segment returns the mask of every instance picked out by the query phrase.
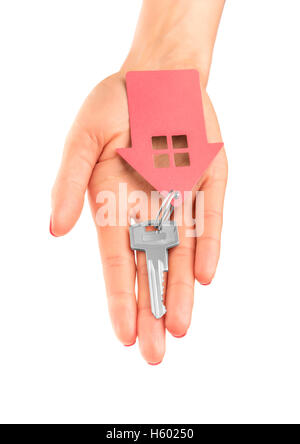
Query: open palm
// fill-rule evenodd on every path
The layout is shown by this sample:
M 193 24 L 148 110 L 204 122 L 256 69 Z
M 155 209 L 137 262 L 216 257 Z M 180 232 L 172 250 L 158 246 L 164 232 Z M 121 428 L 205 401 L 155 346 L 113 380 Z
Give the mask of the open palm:
M 195 188 L 204 191 L 204 232 L 199 238 L 187 237 L 183 234 L 185 227 L 179 227 L 180 245 L 169 252 L 169 270 L 165 296 L 167 311 L 166 317 L 156 321 L 151 312 L 146 262 L 144 253 L 137 253 L 137 263 L 129 243 L 128 226 L 100 226 L 96 223 L 111 318 L 117 336 L 124 345 L 133 345 L 138 335 L 141 352 L 148 363 L 156 364 L 162 361 L 165 351 L 165 328 L 174 336 L 181 337 L 185 335 L 190 324 L 193 304 L 195 277 L 201 284 L 209 284 L 214 276 L 219 256 L 223 206 L 227 177 L 227 162 L 224 149 L 222 148 Z M 116 153 L 117 148 L 130 146 L 129 120 L 125 82 L 122 75 L 118 73 L 101 82 L 90 94 L 83 105 L 71 129 L 66 141 L 62 163 L 52 193 L 52 206 L 51 229 L 54 236 L 61 236 L 70 231 L 79 217 L 83 206 L 85 193 L 88 188 L 90 205 L 95 222 L 99 204 L 97 197 L 100 191 L 113 191 L 117 196 L 120 183 L 127 183 L 128 193 L 140 189 L 149 195 L 153 188 Z M 208 142 L 221 142 L 221 136 L 215 112 L 204 89 L 202 95 Z M 136 299 L 135 288 L 136 275 L 138 280 L 138 294 Z

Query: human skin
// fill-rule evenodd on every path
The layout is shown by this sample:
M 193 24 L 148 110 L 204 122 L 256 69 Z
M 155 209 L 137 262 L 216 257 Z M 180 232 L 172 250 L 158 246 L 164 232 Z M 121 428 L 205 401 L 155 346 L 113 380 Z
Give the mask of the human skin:
M 99 205 L 95 198 L 101 190 L 118 191 L 119 183 L 127 183 L 128 191 L 143 190 L 149 195 L 153 188 L 115 153 L 117 148 L 130 146 L 129 118 L 125 82 L 125 72 L 132 70 L 197 69 L 199 73 L 208 142 L 218 142 L 222 140 L 215 112 L 206 91 L 215 39 L 225 0 L 144 0 L 132 47 L 119 72 L 99 83 L 87 98 L 78 114 L 66 140 L 62 161 L 52 193 L 52 210 L 50 231 L 56 237 L 65 235 L 72 229 L 80 215 L 87 189 L 94 222 Z M 203 285 L 211 283 L 219 260 L 224 198 L 227 179 L 227 162 L 224 147 L 200 179 L 195 189 L 204 191 L 204 232 L 200 237 L 192 238 L 184 236 L 184 227 L 179 227 L 180 245 L 169 252 L 169 271 L 165 297 L 167 312 L 164 318 L 156 321 L 151 312 L 146 263 L 144 253 L 138 253 L 136 265 L 134 255 L 130 248 L 128 227 L 101 227 L 96 224 L 110 315 L 116 335 L 124 345 L 133 345 L 138 337 L 141 354 L 150 365 L 162 362 L 165 352 L 165 333 L 166 329 L 175 337 L 182 337 L 187 333 L 191 320 L 193 304 L 195 278 Z M 136 275 L 138 282 L 138 293 L 136 299 L 135 288 Z

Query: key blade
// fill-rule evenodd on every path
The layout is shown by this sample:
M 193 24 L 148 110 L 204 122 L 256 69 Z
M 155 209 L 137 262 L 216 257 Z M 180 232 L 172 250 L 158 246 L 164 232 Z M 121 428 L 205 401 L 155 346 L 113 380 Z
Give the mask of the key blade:
M 149 287 L 151 303 L 151 309 L 152 313 L 156 319 L 162 318 L 166 312 L 166 309 L 163 302 L 164 285 L 163 287 L 164 277 L 165 265 L 162 260 L 158 259 L 147 258 L 148 279 L 149 283 Z

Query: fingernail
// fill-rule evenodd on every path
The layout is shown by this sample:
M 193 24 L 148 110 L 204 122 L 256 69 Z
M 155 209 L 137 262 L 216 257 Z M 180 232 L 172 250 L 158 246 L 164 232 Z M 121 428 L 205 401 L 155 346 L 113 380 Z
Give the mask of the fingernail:
M 155 363 L 148 362 L 149 365 L 154 366 L 159 365 L 162 361 Z
M 50 218 L 50 224 L 49 228 L 50 234 L 54 237 L 58 237 L 53 233 L 52 228 L 52 215 Z
M 135 345 L 136 342 L 134 342 L 130 344 L 124 344 L 125 347 L 130 347 L 134 345 Z
M 212 281 L 210 281 L 206 283 L 201 283 L 201 285 L 205 286 L 210 285 Z
M 185 337 L 187 333 L 185 333 L 182 335 L 177 336 L 179 335 L 172 335 L 176 338 L 181 338 Z

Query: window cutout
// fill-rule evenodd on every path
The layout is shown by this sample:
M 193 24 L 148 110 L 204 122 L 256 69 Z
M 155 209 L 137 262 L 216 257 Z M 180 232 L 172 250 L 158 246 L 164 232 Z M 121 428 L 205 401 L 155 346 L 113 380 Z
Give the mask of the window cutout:
M 190 166 L 190 161 L 189 154 L 187 153 L 178 153 L 174 154 L 175 163 L 176 167 Z
M 176 136 L 172 136 L 172 141 L 174 150 L 175 149 L 179 149 L 188 148 L 187 137 L 186 135 L 178 135 Z
M 167 142 L 167 137 L 165 136 L 153 136 L 152 139 L 152 148 L 156 150 L 160 150 L 169 148 L 168 147 Z
M 169 155 L 167 154 L 160 154 L 154 156 L 154 164 L 155 168 L 167 168 L 170 166 L 169 159 Z

